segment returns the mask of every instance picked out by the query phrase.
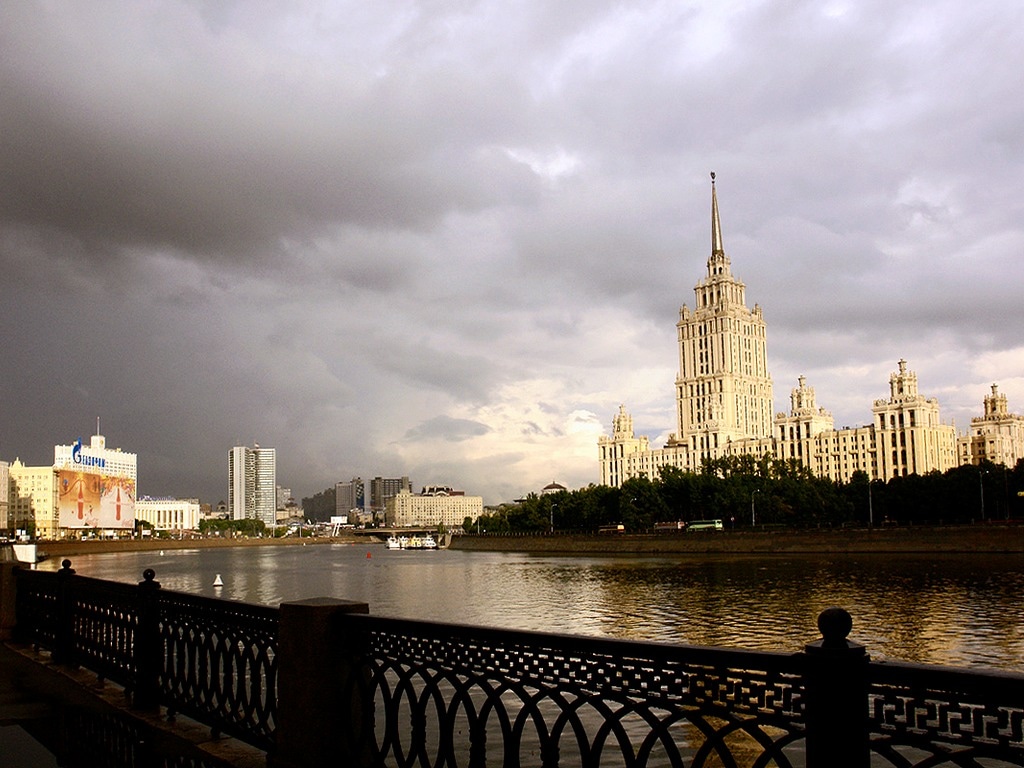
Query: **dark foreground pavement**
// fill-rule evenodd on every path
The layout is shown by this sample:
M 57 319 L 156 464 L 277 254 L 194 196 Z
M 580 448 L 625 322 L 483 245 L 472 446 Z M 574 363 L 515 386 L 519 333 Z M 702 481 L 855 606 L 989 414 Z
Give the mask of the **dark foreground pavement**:
M 0 764 L 5 768 L 79 768 L 130 766 L 191 766 L 195 768 L 263 768 L 266 764 L 265 754 L 236 740 L 212 737 L 208 728 L 181 717 L 172 722 L 157 714 L 145 715 L 130 710 L 123 691 L 115 685 L 99 685 L 94 674 L 81 670 L 58 669 L 30 650 L 0 643 Z

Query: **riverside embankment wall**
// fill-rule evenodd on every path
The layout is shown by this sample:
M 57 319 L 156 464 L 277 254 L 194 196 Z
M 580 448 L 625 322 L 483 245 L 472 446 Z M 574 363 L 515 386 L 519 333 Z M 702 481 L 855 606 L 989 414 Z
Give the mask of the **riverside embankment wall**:
M 212 538 L 159 539 L 85 540 L 59 540 L 38 542 L 38 550 L 40 554 L 52 558 L 125 551 L 148 551 L 257 546 L 302 546 L 319 544 L 350 543 L 355 541 L 355 537 L 325 538 L 327 537 L 243 538 L 210 537 Z
M 463 535 L 452 538 L 450 549 L 468 551 L 507 551 L 561 554 L 664 554 L 687 553 L 757 554 L 840 553 L 954 553 L 967 552 L 1024 554 L 1024 526 L 922 527 L 801 531 L 734 531 L 664 534 L 566 534 L 507 536 L 493 535 Z

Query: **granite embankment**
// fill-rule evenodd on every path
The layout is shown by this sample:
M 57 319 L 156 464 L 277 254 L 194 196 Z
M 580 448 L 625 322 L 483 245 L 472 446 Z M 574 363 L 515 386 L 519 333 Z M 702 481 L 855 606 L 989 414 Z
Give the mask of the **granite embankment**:
M 355 541 L 354 536 L 334 538 L 319 537 L 251 538 L 227 538 L 145 539 L 93 540 L 59 540 L 38 542 L 38 551 L 50 558 L 59 558 L 80 555 L 128 551 L 155 551 L 164 550 L 259 546 L 299 546 L 323 544 L 351 543 Z
M 735 531 L 637 535 L 627 534 L 567 534 L 510 536 L 492 535 L 455 536 L 449 548 L 468 551 L 499 551 L 562 554 L 650 554 L 700 553 L 747 554 L 896 553 L 997 553 L 1024 554 L 1024 526 L 1007 525 L 956 527 L 920 527 L 795 531 Z
M 997 553 L 1024 554 L 1024 525 L 991 525 L 799 531 L 783 530 L 704 532 L 671 534 L 602 534 L 464 535 L 453 537 L 449 545 L 452 550 L 527 552 L 559 554 L 665 554 L 682 553 L 763 554 L 868 553 Z M 40 552 L 51 558 L 110 552 L 260 546 L 292 546 L 367 543 L 367 536 L 350 535 L 337 538 L 229 538 L 130 540 L 71 540 L 38 542 Z

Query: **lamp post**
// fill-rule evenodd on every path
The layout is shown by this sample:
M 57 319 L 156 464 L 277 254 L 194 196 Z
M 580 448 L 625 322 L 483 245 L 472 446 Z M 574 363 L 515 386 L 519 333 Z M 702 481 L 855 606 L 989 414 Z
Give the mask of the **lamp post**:
M 553 534 L 553 518 L 554 510 L 557 505 L 553 503 L 550 505 L 549 512 L 550 517 L 549 524 L 549 532 Z
M 752 529 L 756 524 L 755 495 L 760 491 L 755 489 L 751 494 L 751 521 Z
M 867 487 L 868 487 L 869 516 L 869 528 L 873 526 L 873 505 L 872 501 L 871 480 L 869 476 Z
M 985 521 L 985 509 L 984 496 L 983 477 L 988 472 L 979 468 L 979 479 L 981 520 Z

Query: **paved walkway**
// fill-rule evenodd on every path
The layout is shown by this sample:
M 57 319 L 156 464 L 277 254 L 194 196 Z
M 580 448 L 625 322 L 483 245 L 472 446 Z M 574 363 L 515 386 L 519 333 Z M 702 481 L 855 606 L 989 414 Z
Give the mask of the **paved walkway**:
M 129 710 L 123 691 L 114 685 L 98 686 L 95 675 L 84 670 L 72 671 L 54 668 L 27 650 L 0 643 L 0 764 L 5 768 L 91 767 L 96 765 L 135 766 L 189 765 L 198 768 L 262 768 L 267 764 L 264 753 L 232 739 L 213 739 L 208 728 L 179 717 L 172 723 L 157 715 L 148 716 Z

